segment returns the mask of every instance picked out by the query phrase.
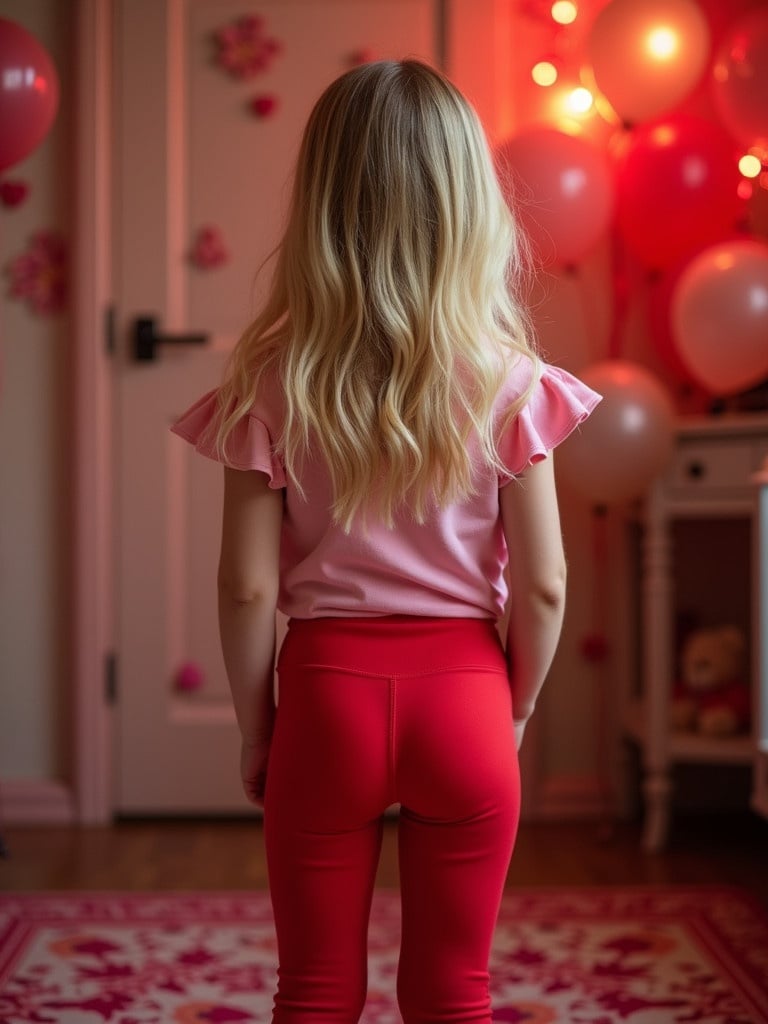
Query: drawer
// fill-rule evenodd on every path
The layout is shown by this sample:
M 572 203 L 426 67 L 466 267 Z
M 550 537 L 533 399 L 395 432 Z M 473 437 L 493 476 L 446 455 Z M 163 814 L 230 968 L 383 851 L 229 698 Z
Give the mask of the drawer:
M 681 445 L 675 452 L 672 462 L 665 475 L 665 486 L 677 493 L 693 494 L 699 492 L 742 490 L 750 487 L 750 477 L 760 463 L 760 453 L 756 444 L 750 440 L 737 441 L 733 440 L 726 443 L 694 443 Z

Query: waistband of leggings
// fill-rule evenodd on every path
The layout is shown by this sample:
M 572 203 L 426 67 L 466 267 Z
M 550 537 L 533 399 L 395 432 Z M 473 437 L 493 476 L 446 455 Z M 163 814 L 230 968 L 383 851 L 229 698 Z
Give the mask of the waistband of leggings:
M 288 631 L 278 661 L 278 670 L 305 665 L 328 666 L 377 676 L 416 675 L 446 669 L 465 667 L 506 672 L 506 661 L 495 623 L 487 619 L 392 615 L 379 617 L 332 617 L 289 620 Z

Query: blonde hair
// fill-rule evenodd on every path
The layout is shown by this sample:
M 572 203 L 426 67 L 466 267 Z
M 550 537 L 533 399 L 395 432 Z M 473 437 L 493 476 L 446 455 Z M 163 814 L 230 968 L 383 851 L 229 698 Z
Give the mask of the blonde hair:
M 494 441 L 492 406 L 512 358 L 528 356 L 538 368 L 525 314 L 512 289 L 521 272 L 521 238 L 498 183 L 485 135 L 471 106 L 444 76 L 417 60 L 375 62 L 355 68 L 334 81 L 315 104 L 304 133 L 295 174 L 290 212 L 266 303 L 234 348 L 219 396 L 221 419 L 215 442 L 223 454 L 232 428 L 250 411 L 266 373 L 274 369 L 284 391 L 286 418 L 277 446 L 289 474 L 302 494 L 296 469 L 304 456 L 324 458 L 332 480 L 332 518 L 348 531 L 357 513 L 374 509 L 388 526 L 403 503 L 420 523 L 435 502 L 447 503 L 472 493 L 472 462 L 467 444 L 474 433 L 487 465 L 502 469 Z M 530 388 L 507 413 L 510 420 L 527 400 Z

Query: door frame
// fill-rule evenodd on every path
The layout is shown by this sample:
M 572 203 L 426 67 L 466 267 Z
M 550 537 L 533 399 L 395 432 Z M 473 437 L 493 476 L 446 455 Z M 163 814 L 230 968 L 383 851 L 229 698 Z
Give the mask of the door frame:
M 115 654 L 115 541 L 113 431 L 115 376 L 120 363 L 119 354 L 107 351 L 113 296 L 113 192 L 112 159 L 114 112 L 114 0 L 76 0 L 76 63 L 75 213 L 74 217 L 71 406 L 70 420 L 73 437 L 71 520 L 72 553 L 71 620 L 71 804 L 75 820 L 82 825 L 110 823 L 115 807 L 112 733 L 115 719 L 106 693 L 110 659 Z M 504 135 L 513 122 L 509 91 L 504 86 L 511 57 L 511 10 L 507 0 L 436 0 L 436 52 L 445 70 L 470 97 L 491 134 Z M 159 0 L 178 13 L 185 0 Z M 479 51 L 490 55 L 492 59 L 479 62 L 472 55 Z
M 113 362 L 107 344 L 112 296 L 112 185 L 111 166 L 113 73 L 112 0 L 78 0 L 76 11 L 76 74 L 75 203 L 72 274 L 72 329 L 71 428 L 73 436 L 72 491 L 72 587 L 71 600 L 72 662 L 71 773 L 75 819 L 81 824 L 104 824 L 112 819 L 111 713 L 105 688 L 108 662 L 113 644 L 114 562 L 113 554 L 112 463 Z

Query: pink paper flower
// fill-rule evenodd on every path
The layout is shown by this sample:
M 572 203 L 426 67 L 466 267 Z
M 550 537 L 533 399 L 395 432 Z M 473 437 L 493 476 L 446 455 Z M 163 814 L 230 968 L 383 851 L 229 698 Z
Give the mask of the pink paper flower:
M 350 67 L 354 67 L 373 62 L 377 59 L 377 53 L 370 47 L 363 47 L 350 53 L 348 56 L 347 62 Z
M 253 114 L 257 117 L 262 119 L 267 118 L 273 115 L 277 109 L 278 103 L 277 97 L 272 94 L 262 94 L 252 98 L 250 102 L 250 107 Z
M 6 207 L 11 208 L 22 204 L 28 196 L 30 188 L 29 184 L 23 180 L 7 180 L 0 183 L 0 202 Z
M 213 225 L 205 225 L 198 230 L 194 240 L 190 254 L 190 260 L 198 269 L 208 270 L 217 268 L 229 262 L 229 252 L 223 238 L 221 230 Z
M 175 677 L 175 688 L 181 692 L 194 692 L 200 689 L 205 683 L 205 676 L 203 671 L 200 666 L 193 662 L 186 662 L 179 667 Z
M 610 652 L 608 641 L 606 636 L 599 632 L 591 632 L 584 635 L 581 641 L 580 648 L 582 656 L 587 662 L 598 663 L 604 662 L 608 657 Z
M 34 312 L 43 315 L 52 315 L 64 309 L 66 304 L 66 254 L 64 238 L 52 231 L 41 231 L 32 236 L 28 248 L 11 261 L 7 268 L 7 273 L 10 279 L 9 295 L 14 298 L 23 299 Z
M 267 35 L 265 31 L 264 19 L 255 15 L 248 15 L 215 31 L 214 38 L 218 48 L 215 61 L 232 76 L 243 80 L 251 78 L 266 70 L 281 50 L 281 44 L 278 40 Z

